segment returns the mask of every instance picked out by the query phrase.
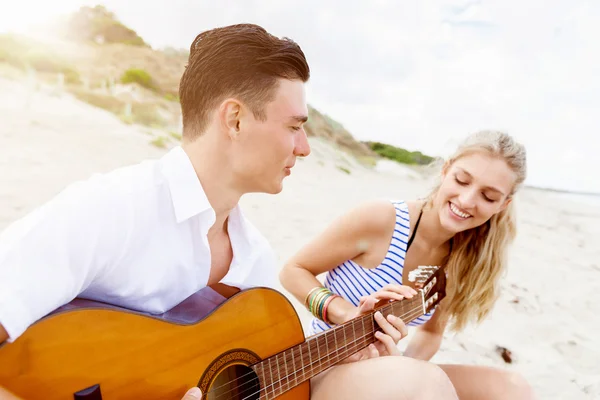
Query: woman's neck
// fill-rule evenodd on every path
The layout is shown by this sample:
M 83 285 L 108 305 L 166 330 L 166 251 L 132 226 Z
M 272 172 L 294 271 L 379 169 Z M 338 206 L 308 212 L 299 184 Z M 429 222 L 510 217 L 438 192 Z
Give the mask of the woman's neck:
M 447 230 L 440 224 L 439 210 L 438 208 L 429 204 L 424 204 L 422 218 L 416 233 L 419 237 L 419 241 L 428 249 L 433 250 L 444 248 L 449 246 L 450 240 L 454 237 L 455 233 Z

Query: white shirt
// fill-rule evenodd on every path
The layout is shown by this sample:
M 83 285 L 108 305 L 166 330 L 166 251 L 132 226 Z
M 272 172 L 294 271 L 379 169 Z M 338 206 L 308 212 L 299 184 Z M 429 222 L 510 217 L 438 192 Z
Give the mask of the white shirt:
M 11 343 L 34 322 L 76 297 L 102 301 L 144 312 L 163 313 L 207 285 L 211 266 L 211 258 L 207 235 L 209 228 L 214 224 L 215 216 L 187 155 L 181 147 L 176 147 L 159 159 L 117 169 L 109 173 L 94 175 L 89 180 L 72 184 L 49 202 L 7 227 L 0 237 L 0 322 L 7 331 Z M 221 282 L 241 289 L 256 286 L 276 287 L 276 267 L 274 254 L 268 242 L 242 214 L 238 205 L 231 213 L 228 220 L 228 230 L 233 252 L 233 259 L 228 272 Z

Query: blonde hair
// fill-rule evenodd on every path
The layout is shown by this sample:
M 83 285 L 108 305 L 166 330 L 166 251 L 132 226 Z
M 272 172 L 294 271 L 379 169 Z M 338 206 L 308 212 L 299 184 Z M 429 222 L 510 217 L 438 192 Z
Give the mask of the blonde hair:
M 514 206 L 512 201 L 505 209 L 494 215 L 490 219 L 480 226 L 457 233 L 452 239 L 451 250 L 445 263 L 445 268 L 447 275 L 447 296 L 442 305 L 446 318 L 453 320 L 451 327 L 455 332 L 464 329 L 469 322 L 475 321 L 479 324 L 490 313 L 499 293 L 499 280 L 506 268 L 508 248 L 516 236 L 516 222 Z M 526 178 L 526 149 L 506 133 L 495 131 L 481 131 L 469 136 L 446 162 L 444 167 L 448 167 L 461 157 L 478 152 L 484 152 L 491 156 L 503 159 L 516 175 L 516 181 L 509 197 L 512 197 Z M 427 198 L 427 205 L 431 205 L 441 185 L 440 181 Z

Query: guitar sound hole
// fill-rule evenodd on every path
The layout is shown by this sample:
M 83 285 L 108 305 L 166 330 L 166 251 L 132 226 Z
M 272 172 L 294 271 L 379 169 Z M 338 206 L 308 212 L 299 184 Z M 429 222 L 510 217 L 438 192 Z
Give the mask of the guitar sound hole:
M 258 400 L 260 396 L 260 384 L 259 379 L 253 369 L 247 366 L 238 364 L 231 365 L 224 369 L 217 375 L 206 396 L 206 400 Z

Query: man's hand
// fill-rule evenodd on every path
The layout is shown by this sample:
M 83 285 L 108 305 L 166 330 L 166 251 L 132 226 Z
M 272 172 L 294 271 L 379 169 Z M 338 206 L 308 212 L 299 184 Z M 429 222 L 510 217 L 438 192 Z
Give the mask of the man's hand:
M 380 312 L 376 312 L 374 316 L 377 323 L 382 328 L 383 332 L 376 332 L 375 336 L 378 341 L 364 349 L 342 361 L 342 363 L 353 362 L 376 357 L 392 355 L 401 355 L 401 352 L 396 348 L 398 342 L 408 334 L 407 327 L 401 319 L 391 315 L 389 315 L 386 320 Z M 401 300 L 404 298 L 412 298 L 417 292 L 413 289 L 407 286 L 399 285 L 387 285 L 380 290 L 370 295 L 362 297 L 358 307 L 347 315 L 345 322 L 372 311 L 377 303 L 382 300 Z
M 187 391 L 182 400 L 199 400 L 202 398 L 202 394 L 199 388 L 197 387 L 193 387 Z

